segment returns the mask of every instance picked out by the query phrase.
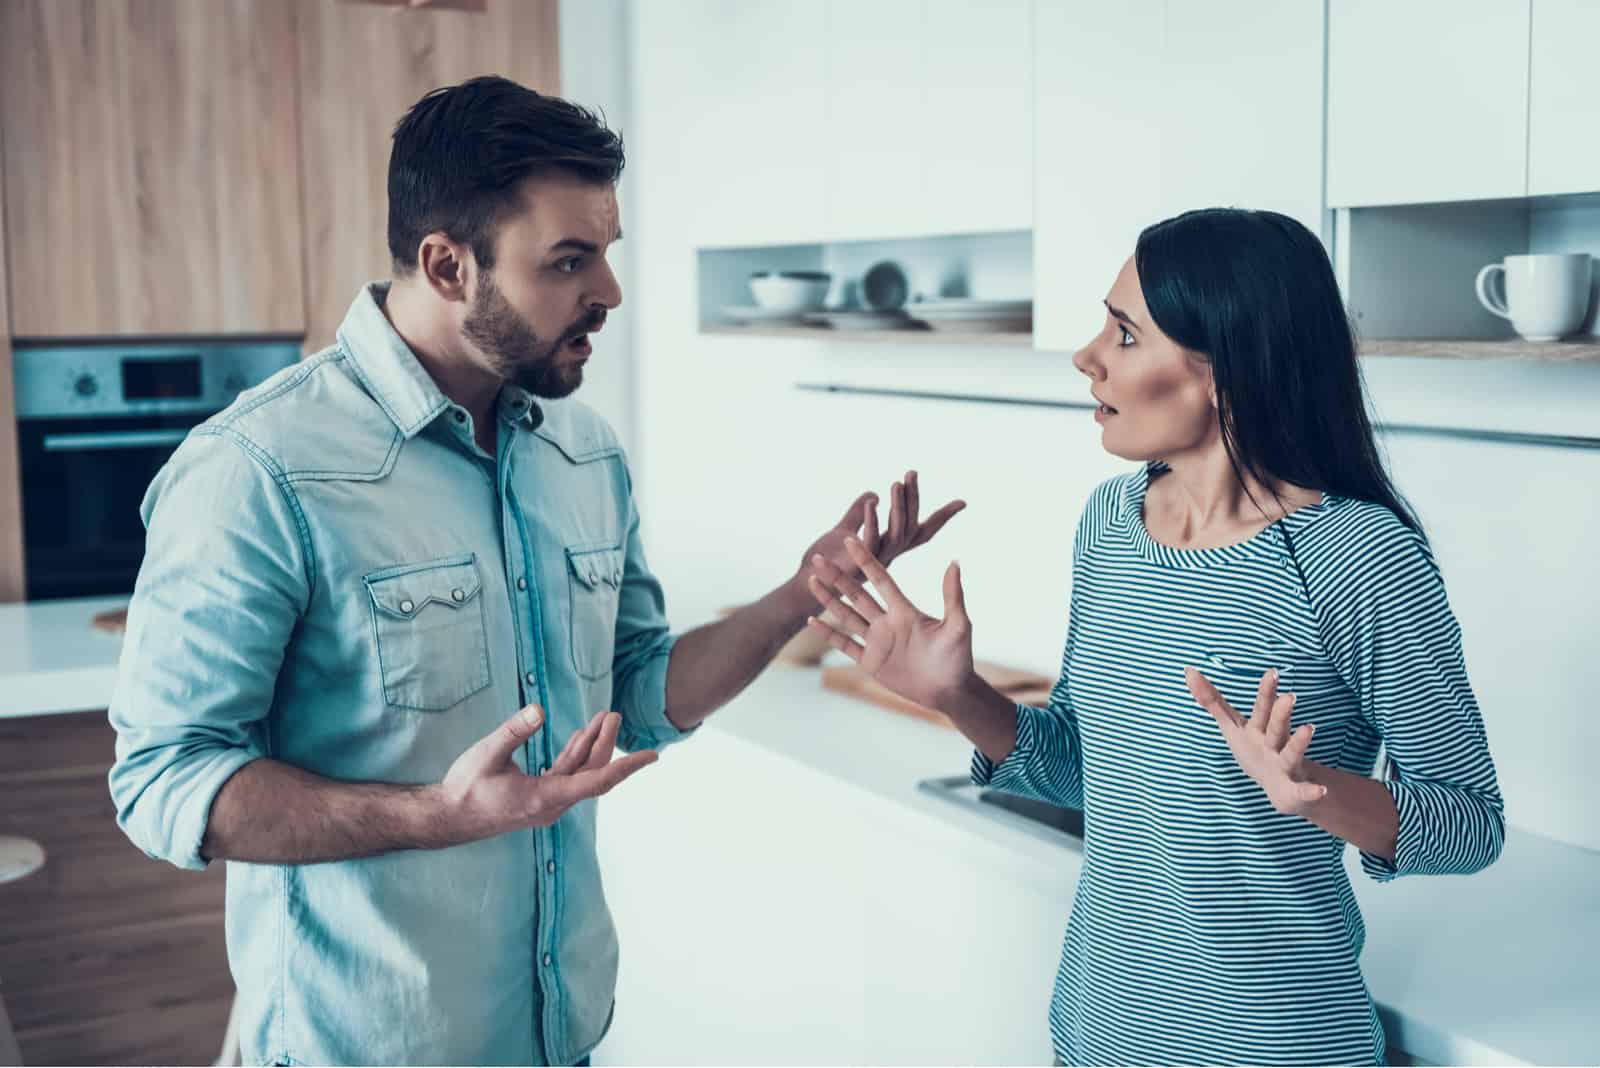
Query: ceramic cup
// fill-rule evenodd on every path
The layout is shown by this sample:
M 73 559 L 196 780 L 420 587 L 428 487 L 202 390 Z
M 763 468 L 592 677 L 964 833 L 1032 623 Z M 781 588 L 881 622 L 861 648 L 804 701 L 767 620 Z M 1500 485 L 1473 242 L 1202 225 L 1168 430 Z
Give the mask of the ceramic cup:
M 1588 253 L 1564 254 L 1510 255 L 1501 263 L 1485 265 L 1476 276 L 1477 299 L 1493 314 L 1510 321 L 1516 332 L 1529 341 L 1555 340 L 1578 331 L 1585 321 L 1589 307 L 1592 258 Z M 1495 292 L 1498 280 L 1500 293 Z

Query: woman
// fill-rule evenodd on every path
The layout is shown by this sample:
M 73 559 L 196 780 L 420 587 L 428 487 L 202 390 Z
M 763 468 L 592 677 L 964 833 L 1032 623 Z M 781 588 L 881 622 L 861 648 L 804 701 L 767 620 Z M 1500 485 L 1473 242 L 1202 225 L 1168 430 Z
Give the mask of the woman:
M 1092 381 L 1106 450 L 1142 465 L 1093 493 L 1076 531 L 1069 625 L 1062 672 L 1045 709 L 1014 705 L 974 674 L 971 632 L 956 564 L 945 573 L 943 620 L 921 614 L 858 544 L 850 550 L 879 597 L 823 560 L 813 560 L 812 592 L 840 624 L 811 623 L 897 693 L 945 711 L 975 744 L 975 782 L 1085 811 L 1084 861 L 1049 1014 L 1055 1051 L 1063 1063 L 1384 1063 L 1385 1037 L 1358 967 L 1364 926 L 1340 858 L 1348 841 L 1371 877 L 1474 872 L 1495 860 L 1503 840 L 1503 804 L 1445 590 L 1421 528 L 1386 477 L 1365 412 L 1354 344 L 1330 265 L 1320 243 L 1296 221 L 1270 212 L 1210 210 L 1185 214 L 1146 229 L 1107 297 L 1105 327 L 1073 360 Z M 1394 769 L 1387 782 L 1369 777 L 1382 742 Z

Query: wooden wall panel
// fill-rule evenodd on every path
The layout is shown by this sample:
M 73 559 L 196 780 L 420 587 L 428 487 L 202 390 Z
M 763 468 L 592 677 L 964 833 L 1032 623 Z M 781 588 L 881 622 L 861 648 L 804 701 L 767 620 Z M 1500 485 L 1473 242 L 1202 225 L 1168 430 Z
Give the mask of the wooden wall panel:
M 223 922 L 225 869 L 220 863 L 196 874 L 147 858 L 118 830 L 106 778 L 113 759 L 114 734 L 102 711 L 0 720 L 0 834 L 19 834 L 38 841 L 48 854 L 44 870 L 0 889 L 0 981 L 25 1064 L 208 1064 L 220 1050 L 233 991 L 226 960 Z
M 362 283 L 391 276 L 386 240 L 387 208 L 386 180 L 392 130 L 402 115 L 427 91 L 483 74 L 501 74 L 541 92 L 559 93 L 558 0 L 485 0 L 483 12 L 301 0 L 299 7 L 299 72 L 303 109 L 301 157 L 305 208 L 306 350 L 311 352 L 329 344 Z
M 5 222 L 4 127 L 0 124 L 0 603 L 20 601 L 25 597 L 25 584 L 18 448 L 15 418 L 14 385 L 7 275 L 8 248 Z
M 293 5 L 269 0 L 8 0 L 0 6 L 0 125 L 4 126 L 12 333 L 17 336 L 55 337 L 241 333 L 301 333 L 304 324 Z

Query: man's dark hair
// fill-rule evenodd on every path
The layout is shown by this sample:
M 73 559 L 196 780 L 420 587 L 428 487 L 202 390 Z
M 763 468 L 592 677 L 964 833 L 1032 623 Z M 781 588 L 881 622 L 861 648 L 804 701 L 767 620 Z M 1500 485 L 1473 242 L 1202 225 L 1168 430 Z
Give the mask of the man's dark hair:
M 405 114 L 394 130 L 388 173 L 388 244 L 397 275 L 414 271 L 418 246 L 427 234 L 438 231 L 468 246 L 483 269 L 493 265 L 495 232 L 501 219 L 522 207 L 517 188 L 529 177 L 558 172 L 598 184 L 616 183 L 624 167 L 623 141 L 593 112 L 561 98 L 545 96 L 502 77 L 486 76 L 428 92 Z

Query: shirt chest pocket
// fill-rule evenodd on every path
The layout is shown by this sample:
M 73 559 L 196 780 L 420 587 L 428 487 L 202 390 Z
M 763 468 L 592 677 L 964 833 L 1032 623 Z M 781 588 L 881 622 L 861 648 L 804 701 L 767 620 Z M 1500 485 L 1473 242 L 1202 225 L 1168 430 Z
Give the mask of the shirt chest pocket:
M 1306 719 L 1308 713 L 1323 710 L 1330 701 L 1336 701 L 1345 692 L 1332 666 L 1320 659 L 1279 639 L 1261 642 L 1213 643 L 1196 667 L 1205 675 L 1242 716 L 1250 717 L 1262 678 L 1270 668 L 1279 671 L 1278 693 L 1295 693 L 1296 703 L 1293 721 L 1297 725 Z
M 581 677 L 592 681 L 605 678 L 611 672 L 615 645 L 615 633 L 623 575 L 624 559 L 620 548 L 612 546 L 575 546 L 566 548 L 571 620 L 571 643 L 574 668 Z
M 393 707 L 430 711 L 446 710 L 486 687 L 490 681 L 486 629 L 481 598 L 481 583 L 473 554 L 390 568 L 368 574 L 363 580 L 370 597 L 377 648 L 386 700 Z

